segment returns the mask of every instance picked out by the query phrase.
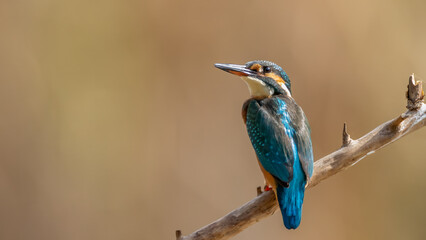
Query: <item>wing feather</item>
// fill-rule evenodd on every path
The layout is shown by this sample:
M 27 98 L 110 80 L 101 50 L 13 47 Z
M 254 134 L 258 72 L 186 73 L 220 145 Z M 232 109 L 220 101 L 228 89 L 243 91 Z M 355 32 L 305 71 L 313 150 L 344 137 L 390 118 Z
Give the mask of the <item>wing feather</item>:
M 265 169 L 267 171 L 284 182 L 291 182 L 293 175 L 293 169 L 294 157 L 292 139 L 286 134 L 286 130 L 281 122 L 277 120 L 267 107 L 259 105 L 255 99 L 249 103 L 247 111 L 247 128 L 249 136 L 260 162 Z
M 303 112 L 292 99 L 285 97 L 274 97 L 259 101 L 252 99 L 247 102 L 246 119 L 247 130 L 251 141 L 260 162 L 265 169 L 267 171 L 280 180 L 287 183 L 291 181 L 293 177 L 293 165 L 295 160 L 300 160 L 305 173 L 308 178 L 312 175 L 313 167 L 313 163 L 312 146 L 310 138 L 310 130 L 309 125 Z

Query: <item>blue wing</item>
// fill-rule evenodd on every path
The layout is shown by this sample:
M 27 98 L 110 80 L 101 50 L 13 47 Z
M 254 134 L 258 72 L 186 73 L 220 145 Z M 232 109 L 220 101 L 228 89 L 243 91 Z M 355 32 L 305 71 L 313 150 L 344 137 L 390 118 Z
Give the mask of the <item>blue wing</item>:
M 313 151 L 311 139 L 311 130 L 309 124 L 305 115 L 299 106 L 299 108 L 302 120 L 297 126 L 292 125 L 295 130 L 294 136 L 296 144 L 298 148 L 298 153 L 299 159 L 302 165 L 302 167 L 308 179 L 312 178 L 314 164 L 313 159 Z
M 259 101 L 252 99 L 247 102 L 246 119 L 247 130 L 251 141 L 259 160 L 264 168 L 275 177 L 284 182 L 289 183 L 293 177 L 293 169 L 294 161 L 300 161 L 306 176 L 310 179 L 313 169 L 313 162 L 312 147 L 310 137 L 310 129 L 308 123 L 304 114 L 300 107 L 296 104 L 292 98 L 280 96 L 279 97 L 267 98 Z

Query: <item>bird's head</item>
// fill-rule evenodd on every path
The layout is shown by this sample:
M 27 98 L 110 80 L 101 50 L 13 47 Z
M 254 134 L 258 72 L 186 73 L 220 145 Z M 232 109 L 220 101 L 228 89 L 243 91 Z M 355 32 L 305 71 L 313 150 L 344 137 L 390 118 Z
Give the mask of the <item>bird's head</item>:
M 265 98 L 274 95 L 284 94 L 285 95 L 291 96 L 291 85 L 290 80 L 284 70 L 279 66 L 272 62 L 261 60 L 254 61 L 250 61 L 244 65 L 228 64 L 215 64 L 216 67 L 227 72 L 234 74 L 241 77 L 247 84 L 249 88 L 251 96 L 255 98 Z

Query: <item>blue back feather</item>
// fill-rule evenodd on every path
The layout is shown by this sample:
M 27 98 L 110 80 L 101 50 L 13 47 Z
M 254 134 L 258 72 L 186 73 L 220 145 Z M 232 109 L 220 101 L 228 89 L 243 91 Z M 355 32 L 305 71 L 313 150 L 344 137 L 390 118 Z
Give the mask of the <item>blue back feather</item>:
M 277 179 L 282 182 L 289 183 L 288 189 L 277 183 L 277 196 L 283 218 L 284 224 L 288 229 L 293 229 L 298 227 L 300 223 L 304 192 L 307 179 L 312 175 L 313 163 L 312 147 L 310 137 L 310 130 L 303 112 L 291 98 L 284 96 L 278 96 L 257 101 L 253 99 L 248 102 L 246 120 L 247 130 L 253 146 L 260 162 L 266 171 L 270 173 Z

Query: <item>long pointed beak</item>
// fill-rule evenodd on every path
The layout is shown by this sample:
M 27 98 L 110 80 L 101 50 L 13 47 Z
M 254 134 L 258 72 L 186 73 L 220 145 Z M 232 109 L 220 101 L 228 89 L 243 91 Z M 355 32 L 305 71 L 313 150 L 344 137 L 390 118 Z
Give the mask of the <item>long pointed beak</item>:
M 247 68 L 246 67 L 245 65 L 227 64 L 216 63 L 215 66 L 216 67 L 229 73 L 231 73 L 240 76 L 247 76 L 256 74 L 257 72 L 251 70 Z

